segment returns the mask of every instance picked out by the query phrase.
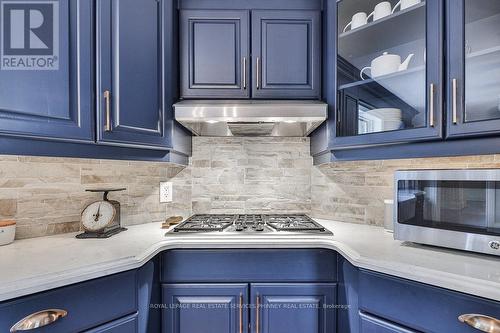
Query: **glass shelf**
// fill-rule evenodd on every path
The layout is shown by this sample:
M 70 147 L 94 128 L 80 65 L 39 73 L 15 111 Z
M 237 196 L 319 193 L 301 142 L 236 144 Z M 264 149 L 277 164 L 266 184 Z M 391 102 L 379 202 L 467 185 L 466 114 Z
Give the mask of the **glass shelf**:
M 373 22 L 371 22 L 361 27 L 339 34 L 338 39 L 339 49 L 346 58 L 356 58 L 371 53 L 376 49 L 388 49 L 398 45 L 421 39 L 425 36 L 425 26 L 419 23 L 425 18 L 425 2 L 421 3 Z
M 386 75 L 368 79 L 364 80 L 360 80 L 352 83 L 342 85 L 337 88 L 340 90 L 362 85 L 369 84 L 376 82 L 382 85 L 385 83 L 389 82 L 393 85 L 403 84 L 404 83 L 413 76 L 418 74 L 425 75 L 425 66 L 420 66 L 413 68 Z
M 500 1 L 495 1 L 483 0 L 479 2 L 468 0 L 465 3 L 465 53 L 465 122 L 485 121 L 495 119 L 500 119 L 500 36 L 498 32 L 500 28 Z
M 426 10 L 427 0 L 418 4 L 347 32 L 342 32 L 343 27 L 351 20 L 353 14 L 362 11 L 369 13 L 379 1 L 373 0 L 344 0 L 338 3 L 338 77 L 339 109 L 337 131 L 337 137 L 352 137 L 375 133 L 394 132 L 426 127 L 427 122 L 426 93 L 427 68 L 425 63 L 427 46 L 426 41 Z M 360 69 L 373 64 L 373 60 L 381 56 L 386 52 L 391 55 L 400 55 L 402 63 L 409 54 L 413 54 L 407 69 L 382 76 L 361 80 Z M 396 5 L 397 0 L 390 0 L 392 6 Z M 389 63 L 381 66 L 392 66 Z

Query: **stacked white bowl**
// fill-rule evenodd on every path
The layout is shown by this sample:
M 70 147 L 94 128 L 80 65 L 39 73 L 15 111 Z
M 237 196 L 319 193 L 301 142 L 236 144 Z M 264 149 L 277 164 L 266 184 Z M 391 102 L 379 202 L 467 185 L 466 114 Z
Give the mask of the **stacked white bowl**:
M 402 113 L 401 109 L 393 108 L 381 108 L 377 109 L 370 110 L 365 112 L 370 118 L 380 120 L 374 123 L 374 126 L 376 123 L 376 130 L 381 131 L 388 131 L 400 129 L 404 127 L 404 124 L 402 118 Z

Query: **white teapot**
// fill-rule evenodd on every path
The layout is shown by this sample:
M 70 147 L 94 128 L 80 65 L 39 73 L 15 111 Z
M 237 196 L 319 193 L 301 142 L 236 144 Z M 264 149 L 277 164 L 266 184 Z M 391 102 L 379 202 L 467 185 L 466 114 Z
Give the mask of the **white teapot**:
M 363 68 L 360 73 L 361 79 L 363 80 L 367 79 L 362 76 L 366 70 L 370 69 L 371 73 L 371 77 L 374 78 L 385 75 L 391 74 L 396 72 L 401 71 L 407 70 L 410 62 L 414 55 L 415 54 L 410 54 L 402 63 L 400 55 L 390 54 L 384 51 L 383 55 L 376 58 L 371 62 L 371 66 Z

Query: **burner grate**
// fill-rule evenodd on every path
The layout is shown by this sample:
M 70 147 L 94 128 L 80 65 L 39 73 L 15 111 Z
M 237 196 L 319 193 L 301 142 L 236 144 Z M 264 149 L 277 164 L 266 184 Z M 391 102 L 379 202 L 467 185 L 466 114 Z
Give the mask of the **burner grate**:
M 264 216 L 267 225 L 278 231 L 318 231 L 322 232 L 326 229 L 320 225 L 306 215 L 302 215 L 268 215 Z
M 287 215 L 283 214 L 273 214 L 269 215 L 255 214 L 201 214 L 192 216 L 169 232 L 179 233 L 196 232 L 215 232 L 220 231 L 249 233 L 262 232 L 298 232 L 313 233 L 332 234 L 322 226 L 304 214 Z
M 234 223 L 238 216 L 237 215 L 215 214 L 214 215 L 208 214 L 201 214 L 197 215 L 194 215 L 185 221 L 174 228 L 174 232 L 189 232 L 212 231 L 223 231 Z
M 235 222 L 235 231 L 239 232 L 251 229 L 252 230 L 261 232 L 264 231 L 264 225 L 265 223 L 262 215 L 258 214 L 241 214 L 243 215 L 238 215 L 238 217 Z

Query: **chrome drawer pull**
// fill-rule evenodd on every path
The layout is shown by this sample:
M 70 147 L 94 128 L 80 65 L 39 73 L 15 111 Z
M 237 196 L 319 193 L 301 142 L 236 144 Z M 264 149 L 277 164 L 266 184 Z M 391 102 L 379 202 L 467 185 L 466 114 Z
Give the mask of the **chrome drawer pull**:
M 500 333 L 500 320 L 495 318 L 483 315 L 477 314 L 463 314 L 458 317 L 459 321 L 468 325 L 480 331 L 490 333 Z
M 429 123 L 430 127 L 434 127 L 435 126 L 434 113 L 434 102 L 435 86 L 432 82 L 430 85 L 429 98 L 430 114 L 429 116 L 430 118 Z
M 27 316 L 21 320 L 11 327 L 10 332 L 11 333 L 22 331 L 28 331 L 33 330 L 37 328 L 49 325 L 66 316 L 68 311 L 57 309 L 48 309 L 46 310 L 40 311 Z
M 256 59 L 256 89 L 260 89 L 260 59 L 258 56 Z
M 107 132 L 108 132 L 112 131 L 111 122 L 111 104 L 110 106 L 111 100 L 111 92 L 108 90 L 106 90 L 105 92 L 104 90 L 105 109 L 105 113 L 106 121 L 104 130 Z
M 243 79 L 243 89 L 247 89 L 247 58 L 245 57 L 243 57 L 243 66 L 242 64 L 243 69 L 242 69 L 243 71 L 242 75 Z
M 240 294 L 239 301 L 239 333 L 243 333 L 243 296 L 244 295 Z
M 256 299 L 256 324 L 255 322 L 256 327 L 255 332 L 258 333 L 260 332 L 260 300 L 260 296 L 257 296 Z
M 457 105 L 458 81 L 457 79 L 452 79 L 452 122 L 455 126 L 458 122 Z

